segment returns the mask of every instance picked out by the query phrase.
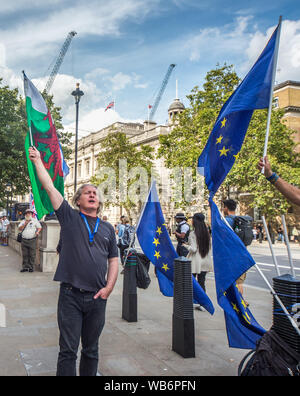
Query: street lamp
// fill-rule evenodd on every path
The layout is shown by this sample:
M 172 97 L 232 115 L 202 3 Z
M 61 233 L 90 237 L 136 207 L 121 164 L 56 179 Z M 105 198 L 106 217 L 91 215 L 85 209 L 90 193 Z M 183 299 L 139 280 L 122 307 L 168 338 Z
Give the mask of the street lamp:
M 79 103 L 81 98 L 84 94 L 79 88 L 80 83 L 77 83 L 76 86 L 76 90 L 75 90 L 70 94 L 75 97 L 76 115 L 76 126 L 75 145 L 75 155 L 74 174 L 74 193 L 76 192 L 77 186 L 77 161 L 78 141 L 78 121 L 79 107 Z

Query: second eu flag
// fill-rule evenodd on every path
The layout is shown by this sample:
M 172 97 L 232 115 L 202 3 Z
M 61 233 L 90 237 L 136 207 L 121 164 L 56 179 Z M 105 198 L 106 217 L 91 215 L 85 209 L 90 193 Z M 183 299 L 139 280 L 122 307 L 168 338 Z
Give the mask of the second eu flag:
M 174 259 L 178 257 L 170 238 L 165 222 L 156 189 L 155 183 L 152 183 L 148 198 L 140 218 L 136 233 L 141 247 L 144 253 L 155 266 L 157 270 L 157 275 L 161 291 L 165 296 L 173 296 L 173 274 L 174 276 L 173 265 Z M 209 313 L 214 314 L 214 308 L 212 303 L 209 298 L 192 275 L 193 287 L 193 296 L 195 301 L 206 309 Z

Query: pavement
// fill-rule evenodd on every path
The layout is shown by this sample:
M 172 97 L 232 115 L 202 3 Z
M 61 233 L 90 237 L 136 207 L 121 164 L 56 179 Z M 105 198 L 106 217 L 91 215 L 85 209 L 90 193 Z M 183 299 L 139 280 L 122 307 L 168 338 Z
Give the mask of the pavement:
M 99 372 L 104 376 L 236 376 L 239 363 L 247 351 L 228 347 L 223 311 L 217 304 L 213 274 L 209 275 L 207 281 L 207 293 L 214 304 L 216 312 L 213 316 L 206 312 L 194 311 L 195 327 L 195 341 L 196 357 L 186 359 L 172 351 L 172 323 L 173 299 L 162 296 L 151 265 L 150 272 L 152 282 L 147 290 L 138 289 L 138 323 L 129 323 L 122 319 L 122 298 L 123 276 L 119 275 L 115 288 L 108 301 L 107 307 L 106 324 L 100 339 L 100 349 Z M 2 327 L 0 318 L 0 376 L 55 376 L 58 348 L 58 332 L 56 314 L 59 284 L 52 280 L 54 274 L 37 272 L 31 273 L 20 273 L 21 257 L 9 247 L 0 246 L 0 311 L 6 310 L 6 327 Z M 272 297 L 267 289 L 245 285 L 245 298 L 250 304 L 250 308 L 257 321 L 267 330 L 272 326 Z

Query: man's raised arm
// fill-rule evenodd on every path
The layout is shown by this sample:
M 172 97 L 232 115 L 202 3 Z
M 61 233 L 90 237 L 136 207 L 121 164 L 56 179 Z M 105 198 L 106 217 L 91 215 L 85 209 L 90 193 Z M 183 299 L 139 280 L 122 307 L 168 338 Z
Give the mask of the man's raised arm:
M 264 174 L 268 181 L 270 181 L 288 200 L 296 205 L 300 206 L 300 190 L 296 187 L 290 184 L 281 178 L 274 172 L 272 171 L 270 163 L 267 157 L 263 158 L 259 161 L 258 167 L 260 171 L 264 168 Z
M 63 201 L 63 198 L 59 191 L 56 189 L 50 176 L 45 168 L 43 163 L 41 159 L 40 152 L 34 147 L 29 147 L 29 157 L 32 162 L 35 166 L 38 177 L 43 187 L 46 191 L 49 197 L 51 202 L 54 209 L 55 210 L 59 209 Z

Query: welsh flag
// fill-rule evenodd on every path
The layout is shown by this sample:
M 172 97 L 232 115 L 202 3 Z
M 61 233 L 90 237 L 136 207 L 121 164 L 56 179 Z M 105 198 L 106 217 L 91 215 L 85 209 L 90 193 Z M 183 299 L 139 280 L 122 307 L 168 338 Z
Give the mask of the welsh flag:
M 28 170 L 31 182 L 32 191 L 34 198 L 35 207 L 39 220 L 45 215 L 54 211 L 48 195 L 41 185 L 36 173 L 35 167 L 29 158 L 28 150 L 30 146 L 34 146 L 40 151 L 42 160 L 44 165 L 52 179 L 57 190 L 64 196 L 64 177 L 70 172 L 64 160 L 63 155 L 55 127 L 53 123 L 51 115 L 41 94 L 23 72 L 24 78 L 24 88 L 26 100 L 26 104 L 27 120 L 29 129 L 25 141 L 25 149 L 27 160 Z

